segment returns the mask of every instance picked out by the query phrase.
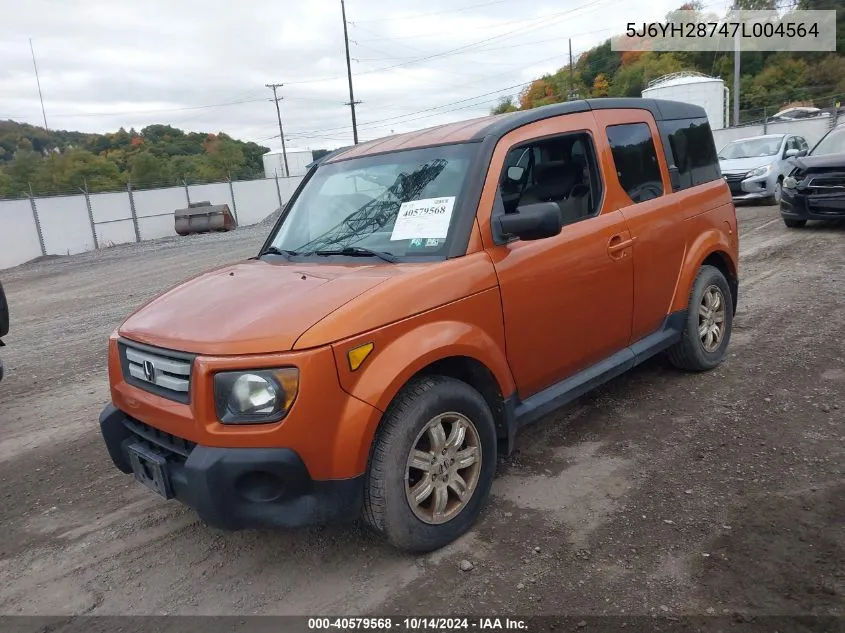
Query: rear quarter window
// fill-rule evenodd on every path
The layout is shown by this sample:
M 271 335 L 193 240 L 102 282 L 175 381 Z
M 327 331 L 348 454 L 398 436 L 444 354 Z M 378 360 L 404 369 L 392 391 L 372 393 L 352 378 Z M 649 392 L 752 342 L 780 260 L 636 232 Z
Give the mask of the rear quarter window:
M 677 167 L 679 176 L 677 191 L 720 179 L 721 175 L 715 144 L 707 118 L 662 121 L 658 123 L 662 135 L 668 165 Z

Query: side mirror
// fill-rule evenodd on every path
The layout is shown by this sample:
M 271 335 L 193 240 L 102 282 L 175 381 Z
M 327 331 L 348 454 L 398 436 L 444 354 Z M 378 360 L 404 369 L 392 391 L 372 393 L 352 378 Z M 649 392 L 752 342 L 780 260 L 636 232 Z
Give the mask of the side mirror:
M 501 234 L 515 236 L 525 241 L 541 239 L 557 235 L 561 232 L 562 224 L 560 209 L 556 203 L 550 202 L 543 202 L 518 207 L 515 213 L 501 215 L 497 217 Z
M 509 180 L 516 181 L 521 181 L 525 171 L 524 167 L 516 166 L 510 166 L 507 171 L 507 176 Z
M 785 158 L 789 158 L 796 157 L 800 155 L 800 150 L 796 149 L 787 149 L 784 154 Z

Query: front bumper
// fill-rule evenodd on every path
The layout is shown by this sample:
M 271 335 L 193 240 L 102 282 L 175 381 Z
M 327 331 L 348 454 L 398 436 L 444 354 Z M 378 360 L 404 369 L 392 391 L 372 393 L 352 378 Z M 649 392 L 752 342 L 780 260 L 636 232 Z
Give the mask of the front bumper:
M 168 497 L 173 497 L 196 510 L 202 520 L 214 527 L 231 530 L 251 528 L 293 527 L 351 521 L 359 517 L 363 499 L 363 476 L 339 480 L 313 480 L 300 456 L 290 448 L 225 448 L 201 446 L 158 430 L 133 419 L 112 405 L 108 405 L 100 415 L 101 432 L 110 455 L 117 468 L 126 473 L 133 473 L 130 461 L 130 446 L 140 447 L 161 458 Z
M 728 184 L 734 201 L 748 201 L 764 199 L 768 199 L 774 196 L 776 179 L 771 174 L 749 178 L 743 178 L 735 174 L 730 174 L 725 178 Z
M 793 189 L 784 188 L 780 204 L 780 210 L 782 217 L 790 219 L 821 220 L 845 220 L 845 193 L 815 194 L 806 194 Z

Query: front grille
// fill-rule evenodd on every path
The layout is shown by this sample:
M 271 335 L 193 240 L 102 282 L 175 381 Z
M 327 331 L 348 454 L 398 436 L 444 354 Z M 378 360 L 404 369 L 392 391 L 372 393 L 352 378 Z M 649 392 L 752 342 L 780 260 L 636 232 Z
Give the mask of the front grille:
M 125 381 L 139 388 L 176 401 L 185 403 L 189 403 L 192 368 L 194 356 L 190 354 L 157 348 L 127 341 L 120 341 L 119 346 L 121 364 Z
M 157 429 L 135 419 L 125 418 L 124 424 L 130 432 L 143 442 L 159 452 L 164 452 L 165 456 L 179 462 L 185 462 L 196 444 L 192 442 Z
M 724 176 L 725 180 L 728 185 L 730 190 L 733 195 L 741 195 L 745 193 L 741 188 L 741 183 L 746 177 L 746 173 L 740 174 L 725 174 Z
M 812 177 L 807 184 L 807 188 L 814 190 L 818 190 L 818 193 L 826 193 L 845 192 L 845 174 L 836 174 L 834 175 L 825 175 Z

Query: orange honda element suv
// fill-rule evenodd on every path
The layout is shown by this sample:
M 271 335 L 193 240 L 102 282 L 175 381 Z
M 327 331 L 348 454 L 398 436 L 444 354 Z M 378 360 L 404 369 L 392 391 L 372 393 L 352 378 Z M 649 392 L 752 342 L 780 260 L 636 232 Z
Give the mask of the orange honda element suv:
M 724 360 L 737 302 L 738 226 L 730 192 L 722 177 L 705 111 L 696 105 L 644 99 L 601 99 L 571 102 L 441 126 L 340 149 L 311 167 L 256 257 L 202 274 L 160 295 L 130 315 L 109 339 L 110 403 L 99 419 L 113 463 L 165 498 L 174 498 L 194 508 L 206 523 L 226 529 L 297 526 L 362 518 L 398 548 L 424 552 L 447 544 L 470 528 L 489 496 L 498 455 L 510 452 L 518 429 L 662 351 L 678 368 L 708 371 Z

